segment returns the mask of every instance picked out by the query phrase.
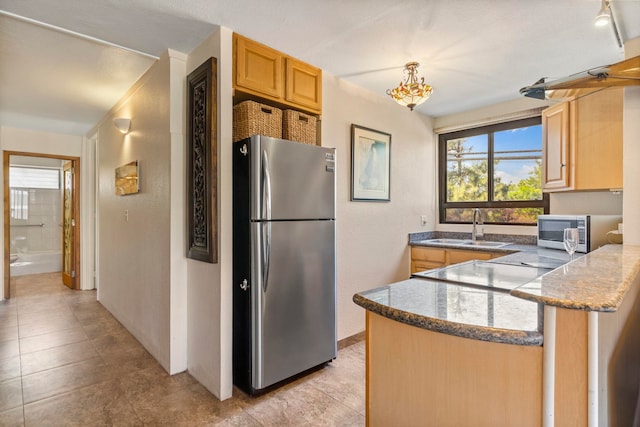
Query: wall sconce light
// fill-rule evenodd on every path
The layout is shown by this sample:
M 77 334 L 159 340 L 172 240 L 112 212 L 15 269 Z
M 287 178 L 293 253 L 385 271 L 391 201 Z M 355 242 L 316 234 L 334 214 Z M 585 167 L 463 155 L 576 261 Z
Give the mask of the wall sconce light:
M 129 132 L 131 124 L 131 119 L 127 118 L 114 118 L 113 121 L 114 126 L 123 134 L 125 135 Z

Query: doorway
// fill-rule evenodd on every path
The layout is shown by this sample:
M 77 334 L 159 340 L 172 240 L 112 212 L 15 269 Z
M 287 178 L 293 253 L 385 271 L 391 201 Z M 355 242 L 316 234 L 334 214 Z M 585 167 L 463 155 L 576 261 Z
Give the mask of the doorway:
M 79 289 L 80 256 L 79 245 L 79 191 L 80 187 L 79 172 L 80 159 L 76 157 L 5 151 L 3 156 L 4 176 L 4 298 L 10 298 L 11 275 L 35 274 L 49 272 L 60 272 L 63 283 L 72 289 Z

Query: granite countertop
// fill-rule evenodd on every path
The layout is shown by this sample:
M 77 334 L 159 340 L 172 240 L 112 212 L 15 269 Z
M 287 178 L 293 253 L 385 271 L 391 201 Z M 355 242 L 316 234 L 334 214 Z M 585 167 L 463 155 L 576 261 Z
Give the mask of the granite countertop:
M 617 310 L 633 281 L 640 272 L 640 246 L 624 245 L 606 245 L 558 268 L 545 275 L 511 291 L 512 296 L 557 307 L 590 311 L 612 312 Z
M 372 312 L 397 321 L 425 329 L 461 337 L 493 342 L 521 345 L 538 346 L 542 345 L 542 306 L 536 303 L 517 298 L 505 293 L 422 279 L 411 279 L 356 294 L 352 299 L 355 303 Z
M 542 345 L 543 305 L 590 311 L 617 311 L 634 279 L 640 274 L 640 246 L 622 245 L 607 245 L 588 254 L 576 254 L 576 258 L 570 262 L 568 254 L 560 250 L 542 248 L 527 242 L 520 242 L 489 250 L 496 252 L 504 252 L 505 255 L 486 262 L 528 266 L 553 269 L 547 273 L 506 293 L 427 279 L 410 279 L 353 295 L 353 301 L 363 308 L 391 319 L 417 327 L 461 337 L 494 342 L 523 345 Z M 433 245 L 420 241 L 441 236 L 418 236 L 418 240 L 410 238 L 409 245 L 442 247 L 442 244 Z M 469 247 L 485 251 L 489 249 Z

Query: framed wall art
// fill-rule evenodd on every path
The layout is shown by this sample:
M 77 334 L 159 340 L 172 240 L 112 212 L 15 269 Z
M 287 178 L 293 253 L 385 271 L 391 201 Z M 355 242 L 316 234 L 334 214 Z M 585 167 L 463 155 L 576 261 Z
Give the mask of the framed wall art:
M 352 161 L 351 188 L 351 201 L 374 201 L 381 202 L 390 201 L 391 134 L 352 124 L 351 129 L 351 157 Z
M 115 193 L 120 196 L 138 193 L 140 189 L 139 182 L 139 166 L 138 161 L 133 161 L 115 169 Z
M 217 59 L 211 57 L 187 76 L 187 219 L 188 237 L 187 258 L 212 263 L 218 263 L 217 201 Z

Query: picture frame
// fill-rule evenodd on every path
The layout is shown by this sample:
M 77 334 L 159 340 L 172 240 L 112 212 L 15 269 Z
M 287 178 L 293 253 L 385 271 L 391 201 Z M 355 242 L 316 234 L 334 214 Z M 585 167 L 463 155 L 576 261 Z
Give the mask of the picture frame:
M 139 176 L 139 164 L 137 160 L 121 166 L 115 169 L 115 194 L 119 196 L 129 195 L 138 193 L 140 191 Z
M 351 128 L 351 201 L 390 202 L 390 178 L 391 156 L 391 134 L 358 125 L 352 123 Z
M 187 188 L 187 258 L 210 263 L 218 263 L 217 201 L 217 58 L 211 57 L 187 76 Z

